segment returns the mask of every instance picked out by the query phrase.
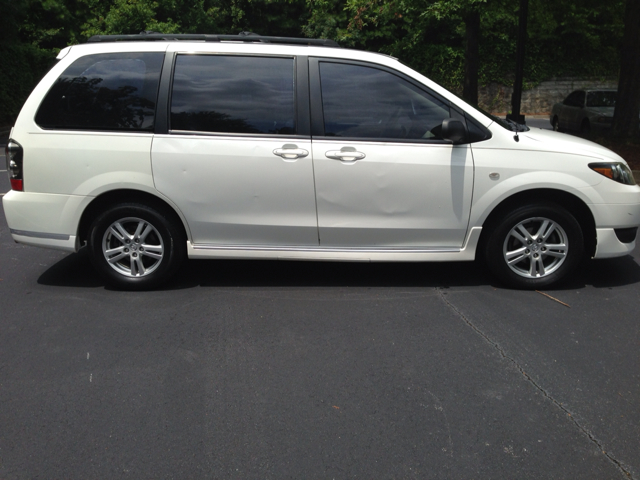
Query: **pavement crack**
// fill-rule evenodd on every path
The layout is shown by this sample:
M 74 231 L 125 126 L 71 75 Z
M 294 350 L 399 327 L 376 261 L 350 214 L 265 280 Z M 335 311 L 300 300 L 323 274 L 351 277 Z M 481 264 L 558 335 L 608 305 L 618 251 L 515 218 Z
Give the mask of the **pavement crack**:
M 434 288 L 443 302 L 460 318 L 473 330 L 498 352 L 500 356 L 512 363 L 513 365 L 535 389 L 541 392 L 543 396 L 564 413 L 583 435 L 587 437 L 605 456 L 616 468 L 628 478 L 634 480 L 638 480 L 631 472 L 631 468 L 616 458 L 610 453 L 606 451 L 602 441 L 596 438 L 594 434 L 577 420 L 573 413 L 557 400 L 529 375 L 519 363 L 516 359 L 509 355 L 504 348 L 467 318 L 458 308 L 449 301 L 446 295 L 439 286 Z

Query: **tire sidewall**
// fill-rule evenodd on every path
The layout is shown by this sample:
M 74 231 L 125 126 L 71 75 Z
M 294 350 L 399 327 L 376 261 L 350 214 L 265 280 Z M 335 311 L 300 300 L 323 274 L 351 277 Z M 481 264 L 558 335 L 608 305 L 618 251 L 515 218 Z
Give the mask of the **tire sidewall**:
M 503 219 L 494 226 L 485 245 L 485 259 L 490 270 L 505 284 L 511 287 L 522 289 L 532 289 L 546 287 L 556 283 L 569 274 L 578 266 L 584 256 L 584 237 L 579 223 L 571 213 L 558 205 L 547 203 L 522 206 L 506 214 Z M 556 222 L 566 233 L 568 241 L 568 253 L 562 265 L 552 273 L 540 278 L 528 278 L 517 274 L 507 265 L 503 252 L 504 243 L 512 229 L 521 222 L 533 217 L 542 217 Z
M 589 120 L 585 118 L 582 122 L 580 126 L 580 132 L 583 136 L 587 136 L 588 137 L 591 133 L 591 125 Z
M 173 275 L 183 262 L 185 256 L 185 247 L 184 234 L 169 220 L 170 216 L 163 212 L 142 204 L 124 203 L 107 209 L 96 218 L 89 229 L 89 239 L 88 243 L 91 261 L 94 266 L 108 284 L 119 289 L 134 290 L 141 290 L 155 288 Z M 128 277 L 119 273 L 110 266 L 106 259 L 102 250 L 102 243 L 106 230 L 116 221 L 130 217 L 139 218 L 148 222 L 158 231 L 164 245 L 164 255 L 158 267 L 150 274 L 140 277 Z

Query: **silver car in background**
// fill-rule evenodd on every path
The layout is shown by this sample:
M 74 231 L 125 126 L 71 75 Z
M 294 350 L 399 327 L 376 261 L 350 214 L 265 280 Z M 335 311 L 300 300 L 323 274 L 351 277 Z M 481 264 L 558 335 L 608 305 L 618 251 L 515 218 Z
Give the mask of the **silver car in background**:
M 566 97 L 564 101 L 554 105 L 550 117 L 550 122 L 555 131 L 577 131 L 585 135 L 611 128 L 617 93 L 616 89 L 599 89 L 597 90 L 576 90 Z

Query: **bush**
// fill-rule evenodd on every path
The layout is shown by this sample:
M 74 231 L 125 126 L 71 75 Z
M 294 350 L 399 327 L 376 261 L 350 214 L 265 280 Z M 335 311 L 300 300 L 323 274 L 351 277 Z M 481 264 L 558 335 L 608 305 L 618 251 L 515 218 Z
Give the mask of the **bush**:
M 0 45 L 3 55 L 3 75 L 0 75 L 0 125 L 13 125 L 17 116 L 25 101 L 33 89 L 55 62 L 55 54 L 50 51 L 44 50 L 30 44 L 9 43 Z

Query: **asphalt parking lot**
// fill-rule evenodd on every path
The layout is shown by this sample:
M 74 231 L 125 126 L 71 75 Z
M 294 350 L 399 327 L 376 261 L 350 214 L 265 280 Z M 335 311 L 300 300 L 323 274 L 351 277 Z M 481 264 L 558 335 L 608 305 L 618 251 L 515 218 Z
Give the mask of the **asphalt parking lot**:
M 136 293 L 110 291 L 93 272 L 84 253 L 71 254 L 17 245 L 11 240 L 4 214 L 0 217 L 0 478 L 529 478 L 640 479 L 640 249 L 620 259 L 587 262 L 574 277 L 555 289 L 538 293 L 502 289 L 477 263 L 385 264 L 231 261 L 190 261 L 174 281 L 161 291 Z M 0 193 L 8 191 L 6 172 L 0 172 Z

